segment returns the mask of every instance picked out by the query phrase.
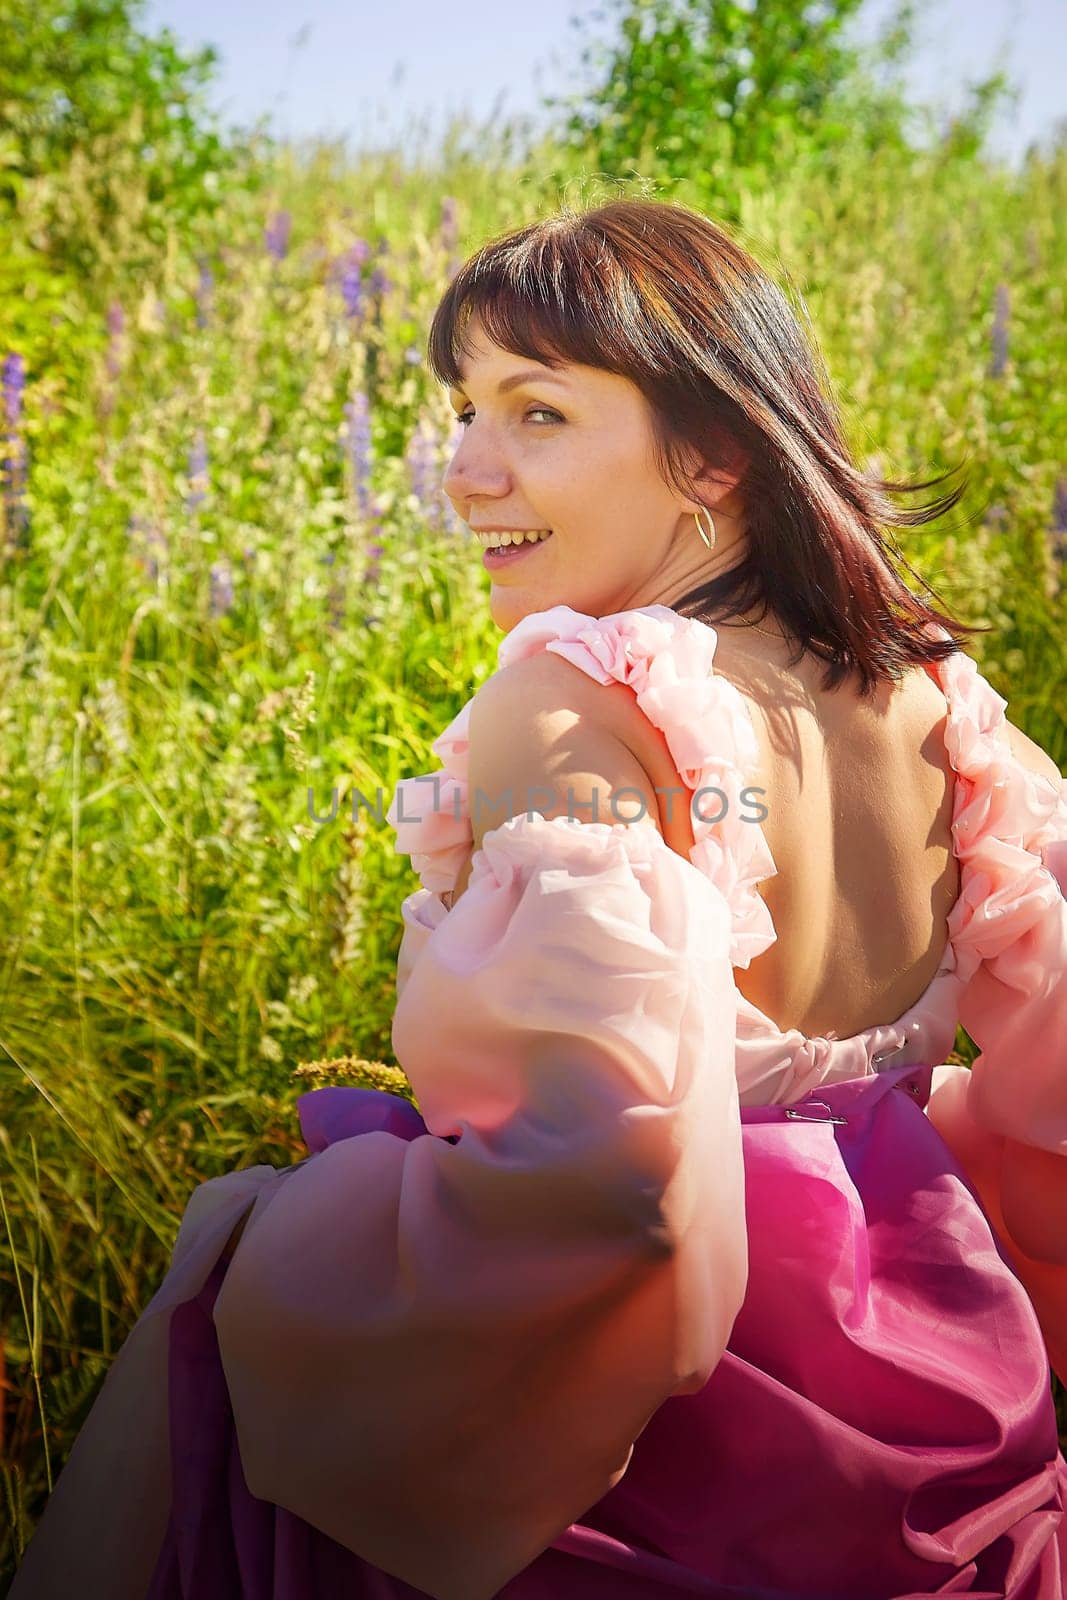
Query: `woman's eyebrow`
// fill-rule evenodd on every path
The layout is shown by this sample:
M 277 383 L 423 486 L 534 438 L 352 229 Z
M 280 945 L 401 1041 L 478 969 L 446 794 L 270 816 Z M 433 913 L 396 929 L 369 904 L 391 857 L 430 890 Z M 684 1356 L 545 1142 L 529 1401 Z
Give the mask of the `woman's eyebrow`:
M 566 379 L 537 370 L 527 369 L 502 380 L 497 388 L 497 393 L 502 394 L 526 382 L 555 384 L 563 387 L 567 387 Z M 449 390 L 449 394 L 465 394 L 464 390 L 454 387 Z

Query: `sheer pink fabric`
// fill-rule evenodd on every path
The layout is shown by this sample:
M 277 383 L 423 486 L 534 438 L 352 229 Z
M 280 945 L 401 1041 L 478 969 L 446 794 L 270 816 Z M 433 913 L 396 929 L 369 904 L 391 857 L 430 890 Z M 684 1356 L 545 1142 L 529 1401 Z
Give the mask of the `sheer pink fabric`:
M 950 706 L 947 741 L 957 778 L 953 828 L 961 869 L 961 894 L 949 920 L 960 1021 L 980 1049 L 972 1069 L 948 1065 L 937 1070 L 927 1114 L 979 1191 L 985 1209 L 1038 1313 L 1053 1369 L 1067 1383 L 1067 780 L 1058 786 L 1027 770 L 1011 751 L 1003 728 L 1006 703 L 985 681 L 970 658 L 960 652 L 941 666 Z
M 11 1593 L 15 1600 L 144 1600 L 171 1506 L 166 1349 L 172 1311 L 203 1290 L 236 1223 L 249 1217 L 212 1312 L 248 1488 L 438 1600 L 486 1600 L 625 1477 L 636 1440 L 673 1397 L 697 1394 L 719 1365 L 746 1296 L 749 1262 L 739 1107 L 792 1105 L 819 1085 L 858 1079 L 914 1061 L 941 1062 L 961 1017 L 983 1051 L 974 1071 L 938 1066 L 928 1113 L 980 1195 L 1036 1308 L 1050 1356 L 1062 1375 L 1067 1347 L 1067 1272 L 1054 1237 L 1043 1260 L 1019 1250 L 1003 1217 L 1004 1150 L 1012 1151 L 1012 1200 L 1036 1186 L 1051 1209 L 1062 1202 L 1067 1165 L 1067 986 L 1064 982 L 1065 790 L 1026 774 L 1002 741 L 1002 703 L 964 656 L 941 667 L 956 788 L 954 833 L 962 880 L 942 969 L 916 1008 L 849 1041 L 786 1034 L 739 996 L 733 976 L 776 937 L 756 884 L 776 868 L 742 791 L 755 739 L 737 691 L 714 673 L 715 631 L 658 606 L 597 619 L 560 607 L 527 618 L 501 643 L 500 664 L 551 647 L 600 680 L 626 682 L 667 740 L 684 783 L 722 788 L 732 801 L 722 822 L 695 821 L 692 859 L 674 854 L 653 829 L 519 816 L 485 836 L 466 892 L 450 913 L 440 901 L 468 854 L 466 706 L 433 747 L 447 767 L 433 782 L 403 782 L 389 814 L 424 883 L 405 900 L 392 1041 L 433 1139 L 375 1131 L 327 1145 L 303 1164 L 228 1173 L 193 1192 L 165 1280 L 122 1348 L 60 1479 Z
M 461 1141 L 370 1136 L 333 1145 L 288 1181 L 284 1205 L 256 1205 L 213 1312 L 251 1493 L 284 1505 L 359 1554 L 443 1600 L 486 1600 L 623 1476 L 636 1438 L 665 1398 L 701 1388 L 720 1358 L 745 1292 L 747 1260 L 737 1092 L 732 1059 L 734 1008 L 727 906 L 713 885 L 650 830 L 518 816 L 486 837 L 466 893 L 421 952 L 394 1013 L 393 1042 L 430 1132 Z M 322 1217 L 349 1211 L 353 1225 L 323 1239 Z
M 960 889 L 940 967 L 923 995 L 901 1016 L 844 1039 L 785 1030 L 738 992 L 735 1064 L 741 1105 L 792 1104 L 817 1087 L 911 1064 L 945 1061 L 961 1023 L 981 1049 L 973 1069 L 951 1064 L 937 1066 L 928 1113 L 951 1148 L 975 1161 L 989 1211 L 1038 1310 L 1055 1371 L 1067 1373 L 1067 876 L 1067 779 L 1057 785 L 1028 770 L 1013 753 L 1004 727 L 1006 704 L 963 651 L 927 669 L 946 697 L 945 746 L 956 777 L 952 835 L 960 869 Z M 691 860 L 722 890 L 731 912 L 731 964 L 742 969 L 777 938 L 769 910 L 755 886 L 778 872 L 755 812 L 760 795 L 745 788 L 759 751 L 744 699 L 714 668 L 716 630 L 658 605 L 596 619 L 560 605 L 525 618 L 500 644 L 501 668 L 544 649 L 562 656 L 599 682 L 625 683 L 665 741 L 689 795 L 714 788 L 727 798 L 726 815 L 717 792 L 698 801 Z M 397 965 L 400 988 L 429 935 L 447 913 L 438 895 L 453 884 L 472 846 L 468 786 L 469 701 L 432 746 L 442 769 L 400 783 L 390 811 L 399 850 L 409 853 L 424 886 L 404 903 L 405 935 Z

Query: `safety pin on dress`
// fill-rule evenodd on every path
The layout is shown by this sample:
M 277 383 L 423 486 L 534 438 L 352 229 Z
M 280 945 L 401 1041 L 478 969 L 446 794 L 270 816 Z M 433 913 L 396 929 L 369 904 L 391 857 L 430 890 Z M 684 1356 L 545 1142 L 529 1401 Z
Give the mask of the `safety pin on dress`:
M 830 1106 L 824 1102 L 810 1102 L 811 1110 L 820 1107 L 828 1114 L 824 1116 L 812 1116 L 801 1110 L 791 1107 L 784 1108 L 786 1117 L 795 1120 L 809 1120 L 815 1122 L 827 1122 L 839 1125 L 847 1125 L 847 1119 L 842 1116 L 835 1116 Z

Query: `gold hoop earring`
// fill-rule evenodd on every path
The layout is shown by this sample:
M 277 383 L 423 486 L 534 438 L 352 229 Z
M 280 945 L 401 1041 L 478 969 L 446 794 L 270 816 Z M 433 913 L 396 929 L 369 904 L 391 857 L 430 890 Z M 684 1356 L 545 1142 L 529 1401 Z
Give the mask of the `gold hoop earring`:
M 698 532 L 709 551 L 713 550 L 716 539 L 716 534 L 713 520 L 707 507 L 700 507 L 694 514 Z M 706 514 L 711 532 L 710 540 L 700 520 L 702 511 Z

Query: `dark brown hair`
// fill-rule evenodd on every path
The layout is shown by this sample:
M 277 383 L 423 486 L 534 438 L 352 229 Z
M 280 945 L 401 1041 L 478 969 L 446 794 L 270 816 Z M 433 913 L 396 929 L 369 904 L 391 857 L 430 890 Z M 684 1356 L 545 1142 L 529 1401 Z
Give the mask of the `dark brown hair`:
M 888 496 L 938 488 L 953 472 L 919 482 L 892 481 L 858 469 L 844 441 L 841 418 L 815 340 L 806 335 L 785 294 L 750 255 L 708 218 L 677 204 L 644 199 L 621 199 L 578 213 L 567 210 L 487 242 L 457 271 L 436 310 L 428 338 L 429 367 L 440 383 L 461 388 L 465 327 L 475 313 L 495 345 L 554 368 L 572 361 L 624 376 L 642 391 L 652 410 L 656 459 L 665 480 L 691 500 L 701 498 L 682 461 L 688 447 L 713 471 L 745 463 L 740 485 L 748 549 L 743 559 L 671 606 L 680 614 L 713 623 L 761 606 L 770 609 L 799 645 L 830 664 L 823 684 L 832 689 L 855 670 L 865 697 L 882 678 L 898 679 L 910 664 L 938 661 L 958 648 L 960 639 L 932 639 L 928 626 L 935 622 L 952 634 L 985 631 L 986 625 L 963 623 L 919 600 L 894 569 L 895 558 L 936 601 L 936 593 L 887 540 L 884 529 L 929 524 L 959 503 L 967 484 L 912 510 L 901 508 Z

